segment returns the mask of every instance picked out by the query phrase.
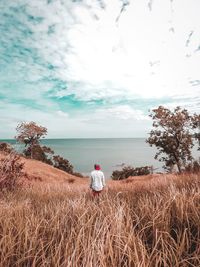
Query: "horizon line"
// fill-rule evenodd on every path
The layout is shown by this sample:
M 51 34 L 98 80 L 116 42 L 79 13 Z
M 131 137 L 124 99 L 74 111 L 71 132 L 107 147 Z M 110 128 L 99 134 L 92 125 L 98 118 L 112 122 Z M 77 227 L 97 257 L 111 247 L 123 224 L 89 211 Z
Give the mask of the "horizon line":
M 144 139 L 148 137 L 69 137 L 65 138 L 67 137 L 63 138 L 61 137 L 57 137 L 55 138 L 42 138 L 39 140 L 53 140 L 68 139 Z M 15 140 L 15 138 L 0 138 L 0 140 Z

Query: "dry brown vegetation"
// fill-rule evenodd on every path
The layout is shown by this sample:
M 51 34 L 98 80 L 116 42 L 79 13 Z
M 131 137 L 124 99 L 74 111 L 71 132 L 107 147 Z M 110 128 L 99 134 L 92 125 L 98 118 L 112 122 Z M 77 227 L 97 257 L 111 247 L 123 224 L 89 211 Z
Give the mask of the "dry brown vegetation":
M 76 184 L 84 183 L 84 181 L 85 180 L 65 172 L 50 165 L 44 163 L 40 161 L 32 159 L 26 159 L 26 158 L 22 156 L 20 157 L 14 153 L 9 153 L 11 154 L 0 152 L 0 168 L 1 170 L 1 166 L 5 165 L 5 163 L 7 164 L 7 168 L 11 168 L 13 156 L 16 155 L 17 158 L 20 158 L 20 163 L 23 164 L 23 171 L 26 177 L 21 177 L 23 178 L 28 178 L 28 183 L 30 180 L 33 184 L 33 182 L 54 183 L 64 184 L 69 182 L 73 179 Z M 23 179 L 24 182 L 27 182 L 27 179 L 25 180 Z M 1 171 L 0 173 L 0 178 L 1 176 Z
M 24 164 L 21 160 L 20 156 L 15 153 L 16 152 L 12 152 L 8 155 L 5 154 L 4 157 L 0 157 L 0 189 L 1 191 L 4 190 L 12 191 L 22 186 L 23 182 L 23 177 L 24 179 L 25 174 L 23 170 L 24 166 Z
M 32 267 L 36 266 L 69 267 L 79 266 L 88 267 L 119 267 L 123 266 L 150 267 L 177 267 L 200 266 L 200 179 L 198 175 L 163 175 L 134 177 L 123 181 L 110 181 L 106 189 L 99 200 L 94 200 L 89 191 L 87 183 L 78 184 L 74 183 L 36 183 L 31 187 L 11 193 L 1 193 L 0 198 L 0 266 L 13 267 L 17 266 Z

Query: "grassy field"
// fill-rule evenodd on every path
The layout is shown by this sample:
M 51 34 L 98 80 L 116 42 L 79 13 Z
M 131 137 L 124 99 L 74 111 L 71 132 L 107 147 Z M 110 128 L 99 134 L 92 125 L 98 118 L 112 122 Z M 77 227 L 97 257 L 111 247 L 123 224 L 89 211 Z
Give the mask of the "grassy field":
M 13 266 L 48 266 L 56 267 L 60 266 L 107 267 L 130 266 L 145 267 L 149 266 L 153 267 L 162 266 L 177 267 L 200 266 L 200 179 L 198 175 L 170 176 L 162 175 L 148 178 L 132 178 L 124 182 L 110 182 L 100 199 L 93 200 L 86 184 L 79 185 L 75 184 L 55 185 L 38 183 L 38 185 L 12 193 L 1 193 L 0 198 L 0 266 L 4 267 Z

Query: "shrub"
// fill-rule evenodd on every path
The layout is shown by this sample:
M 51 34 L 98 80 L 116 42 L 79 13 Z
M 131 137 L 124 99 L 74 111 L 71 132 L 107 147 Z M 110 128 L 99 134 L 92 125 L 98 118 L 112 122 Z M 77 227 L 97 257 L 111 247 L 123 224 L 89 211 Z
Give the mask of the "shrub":
M 73 175 L 80 178 L 84 178 L 84 175 L 80 174 L 82 173 L 77 172 L 73 172 Z
M 11 153 L 13 150 L 12 146 L 8 143 L 4 142 L 0 142 L 0 151 L 7 153 Z
M 52 165 L 53 163 L 50 157 L 50 155 L 54 154 L 54 152 L 51 148 L 44 146 L 39 145 L 41 144 L 36 144 L 38 145 L 34 145 L 30 150 L 30 146 L 28 149 L 24 150 L 24 153 L 26 157 L 41 161 L 47 163 L 47 164 Z
M 131 176 L 136 176 L 147 175 L 151 173 L 151 171 L 152 167 L 148 166 L 141 167 L 137 167 L 135 168 L 131 166 L 126 166 L 121 170 L 117 170 L 113 171 L 111 178 L 114 180 L 121 180 L 126 179 Z
M 62 157 L 58 155 L 54 156 L 53 157 L 53 166 L 68 173 L 73 174 L 73 167 L 67 159 L 65 159 Z
M 68 181 L 68 183 L 74 183 L 75 181 L 75 179 L 74 178 L 70 178 L 66 181 Z
M 200 171 L 200 159 L 199 161 L 197 160 L 196 160 L 194 161 L 193 162 L 188 164 L 187 166 L 186 164 L 185 170 L 186 172 L 195 173 L 199 173 Z
M 25 175 L 25 173 L 23 171 L 24 163 L 21 162 L 20 157 L 20 156 L 15 153 L 13 153 L 11 154 L 5 158 L 0 160 L 0 191 L 4 190 L 8 191 L 12 191 L 22 185 L 22 179 Z

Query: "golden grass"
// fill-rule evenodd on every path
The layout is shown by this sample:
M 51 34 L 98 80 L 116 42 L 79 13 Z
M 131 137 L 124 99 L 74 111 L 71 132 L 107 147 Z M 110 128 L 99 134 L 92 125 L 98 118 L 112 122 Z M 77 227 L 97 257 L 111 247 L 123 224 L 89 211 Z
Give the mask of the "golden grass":
M 35 267 L 33 266 L 72 267 L 80 266 L 87 267 L 120 267 L 124 266 L 149 267 L 175 267 L 200 266 L 200 180 L 198 175 L 172 176 L 149 177 L 147 181 L 142 178 L 130 178 L 128 182 L 117 182 L 111 181 L 99 200 L 93 199 L 86 185 L 68 184 L 62 185 L 39 183 L 30 188 L 12 193 L 1 193 L 0 198 L 0 266 L 5 267 L 13 266 Z

